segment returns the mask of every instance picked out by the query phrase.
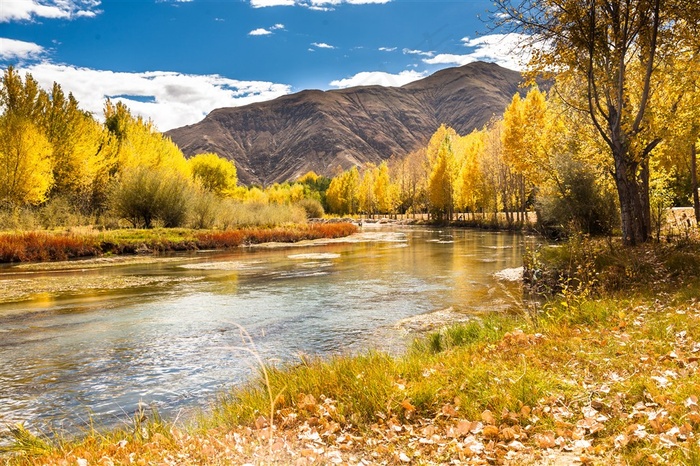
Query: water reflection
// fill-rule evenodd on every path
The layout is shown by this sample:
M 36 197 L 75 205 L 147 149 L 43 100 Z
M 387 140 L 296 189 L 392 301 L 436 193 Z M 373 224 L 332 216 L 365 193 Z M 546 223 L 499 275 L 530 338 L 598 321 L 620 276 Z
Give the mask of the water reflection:
M 59 264 L 56 269 L 5 267 L 0 274 L 0 336 L 0 418 L 4 424 L 26 421 L 31 428 L 76 430 L 87 427 L 91 416 L 97 425 L 113 425 L 123 422 L 134 413 L 140 400 L 155 405 L 164 416 L 172 416 L 181 409 L 205 405 L 221 389 L 243 381 L 252 372 L 248 355 L 230 349 L 241 344 L 237 323 L 248 329 L 264 357 L 290 361 L 299 353 L 312 354 L 359 351 L 371 346 L 395 351 L 405 345 L 405 328 L 418 328 L 432 317 L 456 320 L 471 313 L 504 308 L 518 288 L 517 283 L 496 280 L 496 271 L 520 266 L 524 239 L 518 235 L 460 230 L 403 229 L 369 231 L 346 242 L 333 242 L 304 249 L 263 249 L 187 255 L 136 263 L 121 262 L 111 267 L 92 267 L 89 263 Z

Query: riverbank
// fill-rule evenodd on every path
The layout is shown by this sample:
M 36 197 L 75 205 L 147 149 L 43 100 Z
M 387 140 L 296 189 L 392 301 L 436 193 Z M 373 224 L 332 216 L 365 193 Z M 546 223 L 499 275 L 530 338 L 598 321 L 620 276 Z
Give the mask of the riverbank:
M 251 228 L 220 230 L 166 229 L 130 229 L 101 231 L 88 228 L 62 231 L 37 231 L 0 233 L 0 263 L 34 262 L 41 261 L 60 261 L 69 259 L 113 255 L 140 254 L 161 254 L 166 252 L 217 249 L 226 249 L 246 245 L 274 242 L 281 243 L 291 243 L 306 240 L 343 237 L 357 232 L 357 227 L 351 223 L 339 223 L 317 223 L 268 228 Z
M 539 270 L 538 277 L 553 264 L 576 264 L 596 271 L 591 280 L 572 273 L 560 274 L 557 279 L 563 286 L 543 306 L 525 305 L 517 315 L 493 314 L 428 335 L 399 358 L 373 352 L 358 356 L 316 360 L 302 359 L 292 367 L 277 369 L 265 366 L 264 376 L 220 398 L 211 412 L 188 425 L 146 419 L 146 412 L 138 414 L 124 430 L 106 433 L 88 432 L 83 440 L 52 443 L 15 427 L 16 456 L 9 464 L 529 464 L 697 464 L 700 457 L 700 372 L 700 254 L 697 244 L 651 246 L 629 251 L 605 242 L 540 250 L 529 263 L 529 270 Z M 614 284 L 607 279 L 614 271 L 618 277 Z M 256 353 L 251 341 L 246 348 Z

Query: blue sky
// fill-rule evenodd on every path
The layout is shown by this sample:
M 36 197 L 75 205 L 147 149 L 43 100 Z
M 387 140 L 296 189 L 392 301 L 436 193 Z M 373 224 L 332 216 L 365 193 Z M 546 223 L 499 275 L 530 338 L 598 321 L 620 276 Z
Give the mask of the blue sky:
M 243 105 L 310 88 L 329 89 L 371 84 L 400 86 L 446 67 L 462 65 L 477 60 L 491 61 L 515 69 L 520 67 L 513 45 L 516 38 L 489 32 L 488 15 L 490 0 L 446 1 L 373 0 L 0 0 L 0 69 L 12 65 L 33 75 L 42 86 L 49 87 L 54 80 L 76 95 L 82 106 L 100 116 L 105 97 L 123 101 L 135 112 L 153 120 L 161 131 L 197 122 L 216 107 Z

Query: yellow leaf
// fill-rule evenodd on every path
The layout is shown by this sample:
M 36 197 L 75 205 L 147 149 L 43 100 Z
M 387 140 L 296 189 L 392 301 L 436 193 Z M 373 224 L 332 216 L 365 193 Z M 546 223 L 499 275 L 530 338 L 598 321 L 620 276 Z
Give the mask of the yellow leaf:
M 408 399 L 406 399 L 401 402 L 401 405 L 406 411 L 411 412 L 415 411 L 416 408 L 412 405 Z

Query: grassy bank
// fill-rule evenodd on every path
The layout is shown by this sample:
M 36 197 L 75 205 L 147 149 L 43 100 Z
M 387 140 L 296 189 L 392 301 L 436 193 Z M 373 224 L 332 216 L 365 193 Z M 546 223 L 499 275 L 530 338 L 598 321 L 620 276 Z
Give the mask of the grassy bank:
M 93 230 L 89 228 L 55 232 L 41 231 L 0 233 L 0 262 L 9 263 L 14 262 L 51 261 L 111 254 L 157 253 L 177 251 L 230 248 L 248 244 L 257 244 L 269 242 L 283 242 L 288 243 L 311 239 L 332 238 L 347 236 L 357 231 L 356 227 L 349 223 L 320 224 L 320 223 L 267 228 L 261 227 L 224 230 L 160 229 L 132 229 L 101 231 Z
M 700 270 L 681 265 L 700 263 L 698 245 L 650 246 L 632 251 L 602 242 L 539 250 L 529 261 L 538 278 L 556 275 L 557 287 L 550 287 L 551 298 L 539 305 L 526 304 L 514 315 L 490 314 L 421 338 L 400 358 L 376 352 L 321 360 L 300 359 L 297 364 L 282 369 L 262 365 L 260 378 L 220 397 L 211 411 L 187 427 L 136 418 L 127 429 L 105 434 L 91 432 L 82 440 L 50 443 L 16 427 L 14 432 L 18 454 L 10 464 L 353 464 L 638 464 L 700 464 Z M 615 272 L 622 276 L 612 285 L 600 279 Z

